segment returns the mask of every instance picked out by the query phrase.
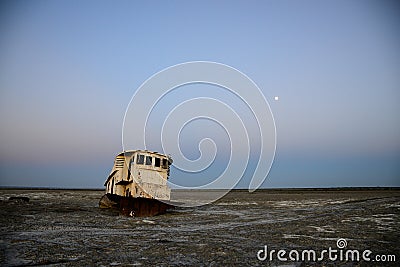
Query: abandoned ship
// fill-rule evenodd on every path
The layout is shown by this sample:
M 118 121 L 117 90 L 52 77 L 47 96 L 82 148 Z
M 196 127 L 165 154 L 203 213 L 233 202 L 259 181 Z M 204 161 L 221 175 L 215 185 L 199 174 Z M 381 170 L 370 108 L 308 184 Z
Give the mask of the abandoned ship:
M 121 152 L 116 156 L 112 170 L 105 182 L 106 191 L 99 203 L 100 208 L 110 208 L 119 209 L 122 214 L 129 216 L 135 216 L 139 217 L 159 215 L 165 213 L 167 209 L 174 207 L 170 201 L 170 194 L 171 190 L 167 183 L 169 176 L 170 166 L 172 163 L 172 157 L 156 152 L 152 152 L 145 150 L 133 150 Z

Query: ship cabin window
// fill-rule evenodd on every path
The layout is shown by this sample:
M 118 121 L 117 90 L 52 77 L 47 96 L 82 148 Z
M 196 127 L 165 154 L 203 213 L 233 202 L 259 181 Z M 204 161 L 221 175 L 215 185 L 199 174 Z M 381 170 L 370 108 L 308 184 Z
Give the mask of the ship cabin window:
M 152 157 L 150 156 L 146 156 L 146 165 L 152 165 Z
M 156 157 L 155 158 L 155 167 L 160 167 L 160 158 Z
M 132 157 L 129 164 L 128 169 L 130 172 L 134 167 L 134 157 Z
M 169 168 L 168 167 L 167 159 L 164 158 L 162 162 L 162 167 L 165 169 Z
M 137 158 L 136 163 L 139 164 L 144 164 L 144 155 L 138 154 L 137 153 Z

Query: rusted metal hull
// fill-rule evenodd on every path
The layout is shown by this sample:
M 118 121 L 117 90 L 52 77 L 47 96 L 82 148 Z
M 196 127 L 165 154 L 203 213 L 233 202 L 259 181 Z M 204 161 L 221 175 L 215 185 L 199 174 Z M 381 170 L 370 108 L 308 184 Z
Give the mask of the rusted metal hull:
M 127 216 L 142 217 L 153 216 L 163 214 L 169 209 L 174 208 L 174 205 L 167 203 L 162 202 L 156 199 L 145 198 L 141 198 L 125 197 L 113 194 L 106 194 L 100 199 L 99 204 L 99 208 L 106 208 L 119 209 L 120 213 Z

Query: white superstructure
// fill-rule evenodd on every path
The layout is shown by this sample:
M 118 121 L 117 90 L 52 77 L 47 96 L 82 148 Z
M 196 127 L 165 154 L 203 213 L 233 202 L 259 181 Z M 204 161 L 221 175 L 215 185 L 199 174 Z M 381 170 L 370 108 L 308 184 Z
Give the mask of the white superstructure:
M 170 200 L 170 189 L 167 184 L 169 174 L 169 170 L 172 160 L 169 156 L 155 152 L 144 150 L 135 150 L 133 151 L 126 151 L 118 154 L 115 159 L 113 168 L 104 185 L 106 186 L 106 194 L 112 194 L 116 195 L 136 198 L 138 197 L 159 199 L 162 200 Z

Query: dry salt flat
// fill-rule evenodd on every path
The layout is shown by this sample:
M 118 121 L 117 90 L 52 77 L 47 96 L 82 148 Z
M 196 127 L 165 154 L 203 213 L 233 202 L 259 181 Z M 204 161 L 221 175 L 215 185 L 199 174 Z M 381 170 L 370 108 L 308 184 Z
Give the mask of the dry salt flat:
M 372 255 L 395 255 L 397 262 L 385 262 L 384 266 L 398 266 L 400 258 L 400 249 L 398 245 L 400 238 L 400 190 L 259 190 L 253 193 L 242 190 L 235 190 L 216 202 L 205 206 L 189 208 L 178 208 L 160 216 L 144 218 L 126 217 L 114 211 L 98 209 L 98 201 L 104 192 L 93 190 L 27 190 L 1 189 L 0 194 L 0 261 L 2 266 L 33 266 L 42 265 L 65 266 L 236 266 L 367 266 L 384 265 L 378 262 L 354 261 L 332 261 L 327 258 L 317 261 L 288 260 L 283 262 L 276 258 L 261 261 L 257 257 L 257 253 L 264 248 L 289 251 L 315 250 L 317 253 L 330 247 L 337 249 L 337 240 L 343 238 L 347 243 L 344 249 L 371 250 Z M 196 192 L 174 191 L 173 195 L 176 200 L 185 199 L 191 195 L 198 197 L 208 192 Z M 29 197 L 29 202 L 21 200 L 9 200 L 12 197 Z

